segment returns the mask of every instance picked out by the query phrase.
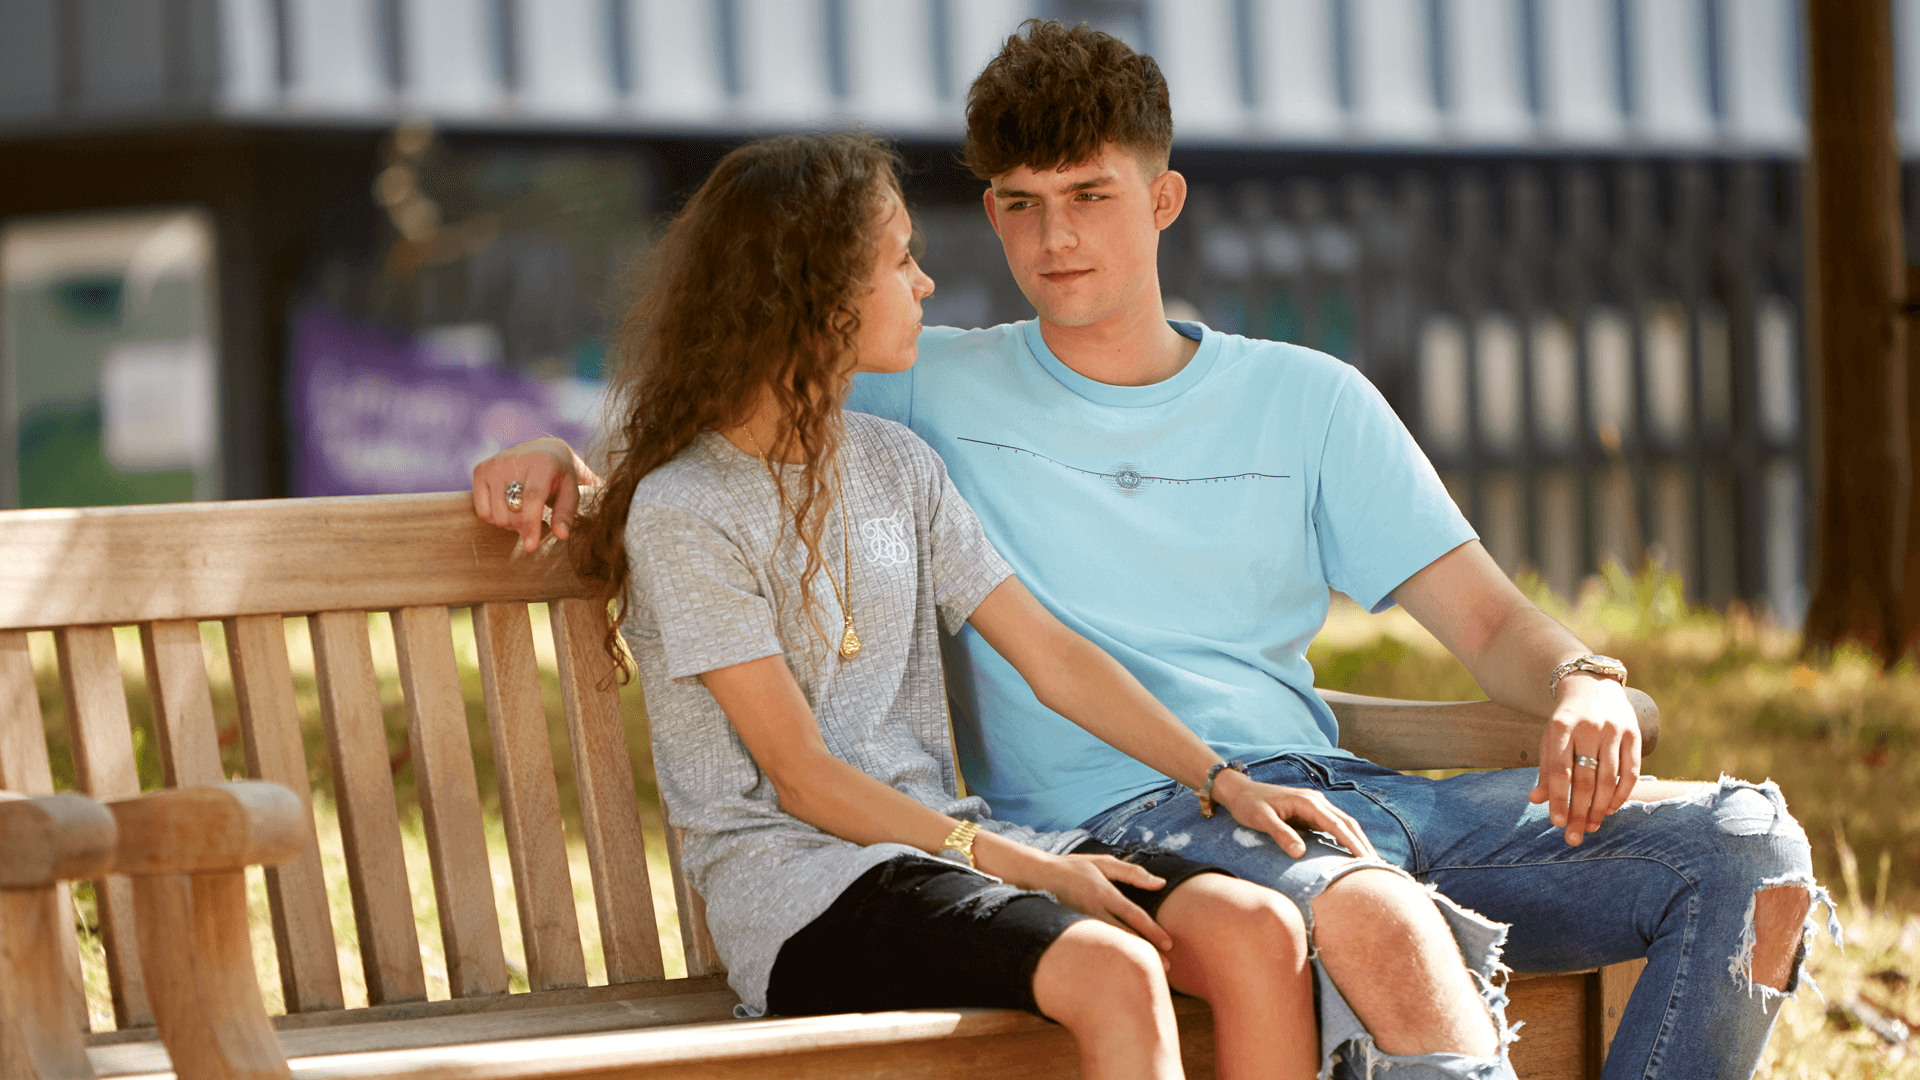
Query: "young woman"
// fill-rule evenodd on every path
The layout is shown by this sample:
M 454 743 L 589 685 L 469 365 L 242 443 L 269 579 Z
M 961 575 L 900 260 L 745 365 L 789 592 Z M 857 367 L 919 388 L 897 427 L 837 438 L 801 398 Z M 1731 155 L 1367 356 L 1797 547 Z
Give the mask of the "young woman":
M 670 226 L 660 248 L 657 278 L 623 323 L 616 389 L 620 434 L 610 473 L 577 521 L 565 514 L 575 478 L 598 482 L 561 443 L 544 440 L 482 463 L 475 471 L 475 511 L 537 543 L 547 501 L 583 575 L 607 586 L 646 693 L 658 779 L 672 822 L 687 831 L 685 862 L 745 1012 L 794 1014 L 985 1004 L 1033 1009 L 1074 1031 L 1087 1078 L 1181 1075 L 1168 984 L 1213 1004 L 1219 1076 L 1311 1076 L 1319 1059 L 1302 917 L 1282 896 L 1167 852 L 1094 852 L 1083 832 L 1043 833 L 993 820 L 981 799 L 960 797 L 941 684 L 940 635 L 970 623 L 1051 707 L 1296 852 L 1304 848 L 1288 817 L 1325 831 L 1358 854 L 1372 851 L 1355 823 L 1315 794 L 1255 783 L 1204 745 L 1106 654 L 1059 623 L 1015 578 L 987 541 L 932 450 L 901 426 L 839 409 L 855 371 L 902 371 L 914 362 L 921 304 L 934 285 L 916 264 L 892 151 L 866 135 L 769 139 L 729 153 Z

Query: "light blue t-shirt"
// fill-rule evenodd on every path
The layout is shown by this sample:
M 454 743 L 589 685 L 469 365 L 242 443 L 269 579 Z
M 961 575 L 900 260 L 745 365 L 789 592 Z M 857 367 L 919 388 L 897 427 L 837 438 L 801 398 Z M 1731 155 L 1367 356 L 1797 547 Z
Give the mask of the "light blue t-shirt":
M 860 376 L 846 407 L 903 422 L 936 449 L 991 540 L 1029 589 L 1064 622 L 1108 651 L 1223 757 L 1253 760 L 1288 751 L 1342 756 L 1334 717 L 1315 692 L 1305 650 L 1325 621 L 1331 585 L 1373 611 L 1392 605 L 1389 594 L 1415 572 L 1475 535 L 1400 421 L 1374 387 L 1351 365 L 1303 347 L 1226 335 L 1186 322 L 1172 325 L 1201 345 L 1176 376 L 1149 386 L 1113 386 L 1079 376 L 1051 354 L 1034 320 L 981 330 L 925 329 L 916 365 L 904 374 Z M 958 754 L 967 783 L 1004 819 L 1046 830 L 1070 828 L 1167 780 L 1040 704 L 1019 674 L 968 626 L 945 650 Z

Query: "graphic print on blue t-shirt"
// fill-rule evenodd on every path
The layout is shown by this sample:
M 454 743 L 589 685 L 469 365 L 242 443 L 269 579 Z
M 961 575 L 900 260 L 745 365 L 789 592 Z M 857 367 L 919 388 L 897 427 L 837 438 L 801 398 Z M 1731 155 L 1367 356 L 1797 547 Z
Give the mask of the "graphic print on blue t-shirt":
M 1184 485 L 1218 483 L 1256 479 L 1284 480 L 1289 478 L 1283 474 L 1249 472 L 1227 475 L 1183 478 L 1147 475 L 1133 462 L 1121 462 L 1106 473 L 1074 466 L 1023 447 L 959 437 L 958 441 L 978 444 L 1034 457 L 1069 470 L 1111 482 L 1121 494 L 1129 497 L 1139 494 L 1143 486 L 1159 484 Z
M 1332 586 L 1372 610 L 1389 606 L 1391 591 L 1420 568 L 1474 535 L 1392 409 L 1355 368 L 1298 346 L 1221 335 L 1191 322 L 1172 325 L 1201 346 L 1176 376 L 1149 386 L 1113 386 L 1082 377 L 1050 353 L 1036 321 L 978 330 L 926 329 L 915 367 L 896 375 L 860 375 L 846 407 L 904 422 L 935 447 L 993 543 L 1036 597 L 1067 624 L 1113 655 L 1222 756 L 1252 761 L 1286 751 L 1337 755 L 1338 728 L 1316 693 L 1305 651 L 1324 620 Z M 1167 781 L 1041 705 L 1016 672 L 968 627 L 943 648 L 958 752 L 969 785 L 1005 818 L 1042 828 L 1069 827 Z

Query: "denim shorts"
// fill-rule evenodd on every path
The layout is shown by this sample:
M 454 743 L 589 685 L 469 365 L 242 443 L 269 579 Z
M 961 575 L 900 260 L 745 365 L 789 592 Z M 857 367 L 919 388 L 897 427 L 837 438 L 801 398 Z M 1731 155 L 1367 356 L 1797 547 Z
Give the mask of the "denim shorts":
M 783 944 L 770 974 L 767 1001 L 769 1012 L 792 1015 L 882 1011 L 902 1008 L 980 1006 L 1036 1010 L 1032 978 L 1042 956 L 1068 927 L 1086 917 L 1061 905 L 1045 893 L 1009 891 L 995 879 L 943 860 L 903 855 L 870 869 L 851 885 L 820 915 Z M 1117 884 L 1121 892 L 1152 915 L 1178 885 L 1197 874 L 1227 871 L 1152 848 L 1122 850 L 1089 840 L 1073 854 L 1112 854 L 1139 864 L 1167 881 L 1158 891 Z

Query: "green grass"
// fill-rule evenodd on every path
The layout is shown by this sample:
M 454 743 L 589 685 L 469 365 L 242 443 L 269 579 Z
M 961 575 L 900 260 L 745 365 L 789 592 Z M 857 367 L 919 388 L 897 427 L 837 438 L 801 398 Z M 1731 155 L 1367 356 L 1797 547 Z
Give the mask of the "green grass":
M 1662 708 L 1662 739 L 1645 770 L 1662 778 L 1713 780 L 1722 773 L 1777 781 L 1814 842 L 1816 870 L 1840 901 L 1849 947 L 1815 946 L 1808 965 L 1827 998 L 1806 995 L 1785 1008 L 1763 1077 L 1920 1077 L 1920 1063 L 1852 1021 L 1844 1006 L 1858 999 L 1920 1027 L 1920 769 L 1920 673 L 1909 662 L 1886 672 L 1865 653 L 1844 650 L 1815 664 L 1802 660 L 1799 637 L 1737 610 L 1724 614 L 1686 608 L 1677 580 L 1654 569 L 1635 578 L 1612 568 L 1572 602 L 1553 596 L 1529 578 L 1522 587 L 1597 650 L 1625 659 L 1635 685 L 1649 692 Z M 1401 610 L 1372 616 L 1341 600 L 1309 653 L 1321 687 L 1408 698 L 1465 700 L 1482 696 L 1463 668 Z M 406 851 L 430 998 L 448 993 L 399 695 L 397 665 L 385 617 L 370 618 Z M 321 838 L 349 1004 L 364 1002 L 341 847 L 303 624 L 290 623 L 295 681 L 306 730 Z M 511 963 L 520 964 L 519 938 L 470 626 L 458 617 L 455 629 L 489 839 L 498 910 Z M 546 675 L 549 720 L 590 981 L 604 982 L 584 848 L 577 826 L 570 761 L 543 612 L 536 608 L 535 638 Z M 684 972 L 639 694 L 629 687 L 622 693 L 652 875 L 669 976 Z M 161 783 L 136 637 L 125 631 L 120 646 L 143 788 Z M 36 634 L 34 646 L 58 787 L 71 787 L 72 774 L 50 638 Z M 227 772 L 245 771 L 220 628 L 204 631 Z M 277 1011 L 279 985 L 261 875 L 254 871 L 255 951 L 263 990 Z M 89 933 L 88 990 L 96 1026 L 112 1026 L 99 948 Z M 77 891 L 81 923 L 93 925 L 92 899 L 84 886 Z

